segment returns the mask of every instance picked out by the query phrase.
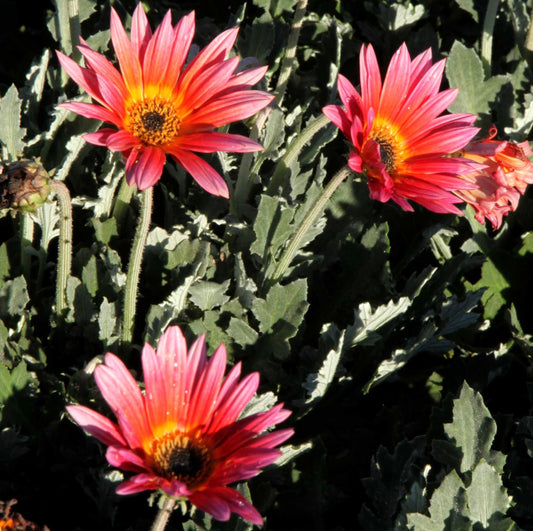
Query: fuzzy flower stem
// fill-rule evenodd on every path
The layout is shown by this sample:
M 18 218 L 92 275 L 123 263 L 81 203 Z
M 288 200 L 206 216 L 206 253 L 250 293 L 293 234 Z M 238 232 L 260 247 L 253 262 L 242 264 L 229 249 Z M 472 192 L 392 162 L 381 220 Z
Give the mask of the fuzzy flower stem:
M 171 514 L 173 512 L 176 502 L 174 498 L 169 497 L 165 497 L 163 504 L 158 513 L 152 525 L 151 531 L 163 531 L 167 524 Z
M 52 191 L 57 195 L 60 215 L 59 236 L 58 263 L 57 268 L 56 295 L 56 312 L 60 317 L 67 307 L 66 295 L 67 283 L 71 271 L 72 255 L 72 208 L 70 194 L 68 188 L 63 182 L 51 180 L 50 186 Z
M 122 178 L 119 190 L 115 199 L 112 215 L 116 220 L 117 226 L 120 226 L 126 212 L 127 207 L 131 200 L 133 193 L 133 187 L 129 186 L 126 180 Z
M 499 0 L 488 0 L 483 26 L 483 30 L 481 42 L 481 55 L 486 76 L 490 76 L 492 60 L 492 50 L 493 36 L 496 16 L 497 14 Z
M 333 194 L 344 181 L 353 171 L 347 166 L 343 166 L 333 177 L 324 188 L 314 205 L 309 209 L 297 230 L 293 235 L 282 255 L 277 265 L 272 277 L 272 282 L 276 282 L 281 279 L 290 265 L 301 244 L 301 242 L 309 230 L 322 213 Z
M 292 164 L 303 148 L 312 138 L 318 131 L 330 123 L 330 119 L 322 114 L 308 125 L 304 130 L 300 132 L 287 148 L 285 153 L 278 163 L 276 167 L 267 189 L 267 193 L 271 195 L 275 193 L 285 169 L 290 168 Z
M 30 261 L 31 255 L 27 252 L 27 248 L 32 246 L 34 231 L 34 223 L 31 217 L 25 213 L 19 214 L 20 218 L 21 253 L 20 257 L 21 263 L 21 268 L 26 281 L 29 282 L 30 276 Z
M 286 50 L 281 66 L 276 88 L 276 96 L 275 103 L 279 106 L 281 105 L 286 89 L 290 77 L 294 66 L 298 41 L 300 33 L 307 7 L 308 0 L 299 0 L 296 6 L 294 17 L 291 27 L 291 31 L 288 38 Z
M 153 186 L 142 192 L 141 210 L 139 219 L 131 249 L 127 274 L 125 290 L 121 342 L 123 345 L 131 343 L 133 337 L 134 323 L 136 308 L 137 293 L 143 254 L 146 241 L 151 220 L 153 197 Z
M 293 69 L 300 32 L 307 7 L 308 0 L 299 0 L 296 8 L 287 43 L 286 51 L 281 66 L 276 88 L 276 97 L 273 103 L 264 109 L 258 114 L 250 135 L 253 140 L 258 140 L 264 125 L 272 109 L 276 106 L 280 106 L 282 102 L 291 73 Z M 253 176 L 255 172 L 251 171 L 253 154 L 248 153 L 243 156 L 236 184 L 232 205 L 232 209 L 233 213 L 240 214 L 243 204 L 247 201 L 251 186 Z

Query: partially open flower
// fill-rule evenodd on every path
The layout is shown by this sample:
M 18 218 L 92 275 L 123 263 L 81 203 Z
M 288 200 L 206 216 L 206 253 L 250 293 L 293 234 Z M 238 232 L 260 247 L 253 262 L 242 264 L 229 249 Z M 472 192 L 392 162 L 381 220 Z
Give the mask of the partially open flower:
M 528 142 L 515 143 L 507 141 L 493 140 L 497 133 L 496 127 L 492 127 L 489 131 L 489 135 L 484 139 L 470 143 L 459 155 L 481 164 L 481 169 L 463 175 L 464 179 L 476 185 L 476 188 L 456 192 L 457 196 L 472 206 L 476 213 L 476 219 L 483 224 L 486 218 L 490 221 L 494 229 L 498 229 L 502 223 L 502 218 L 517 208 L 520 196 L 525 192 L 527 185 L 533 183 L 533 166 L 529 159 L 532 153 Z
M 39 162 L 32 160 L 22 160 L 5 165 L 0 165 L 0 209 L 8 208 L 25 212 L 35 212 L 48 198 L 50 191 L 50 177 L 44 168 Z
M 111 465 L 136 474 L 117 487 L 117 494 L 131 494 L 147 490 L 161 490 L 169 496 L 188 499 L 194 505 L 219 520 L 228 520 L 232 511 L 259 526 L 262 522 L 260 514 L 241 494 L 226 485 L 248 479 L 258 474 L 262 468 L 274 462 L 281 454 L 276 447 L 292 435 L 293 430 L 287 429 L 264 433 L 267 429 L 285 420 L 291 414 L 279 404 L 268 411 L 241 417 L 244 408 L 252 398 L 259 384 L 259 373 L 253 373 L 240 380 L 240 363 L 234 366 L 224 379 L 226 356 L 224 345 L 220 345 L 209 359 L 206 353 L 205 336 L 198 337 L 189 350 L 179 327 L 169 327 L 161 338 L 156 352 L 149 344 L 145 344 L 142 355 L 145 390 L 143 394 L 122 361 L 111 353 L 106 354 L 104 363 L 95 369 L 96 383 L 118 420 L 118 425 L 87 407 L 77 405 L 67 406 L 69 414 L 82 428 L 108 446 L 106 457 Z

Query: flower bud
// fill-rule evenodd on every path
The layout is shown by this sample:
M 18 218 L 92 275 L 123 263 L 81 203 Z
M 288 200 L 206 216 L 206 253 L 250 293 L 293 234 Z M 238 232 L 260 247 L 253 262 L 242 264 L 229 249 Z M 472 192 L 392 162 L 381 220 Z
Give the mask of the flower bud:
M 0 165 L 0 208 L 8 208 L 25 212 L 34 212 L 47 200 L 50 190 L 50 177 L 42 165 L 38 162 L 34 160 L 23 160 L 4 165 Z

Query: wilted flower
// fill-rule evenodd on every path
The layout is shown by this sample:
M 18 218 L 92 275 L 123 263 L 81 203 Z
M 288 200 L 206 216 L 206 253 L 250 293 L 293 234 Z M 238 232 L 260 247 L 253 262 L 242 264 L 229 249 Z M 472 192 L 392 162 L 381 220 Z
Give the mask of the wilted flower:
M 445 64 L 444 59 L 432 65 L 431 48 L 411 60 L 406 45 L 402 44 L 393 56 L 383 82 L 372 45 L 363 46 L 360 53 L 360 95 L 344 76 L 338 75 L 338 88 L 343 107 L 331 105 L 324 108 L 323 112 L 343 133 L 354 147 L 349 156 L 348 164 L 353 171 L 364 173 L 367 177 L 371 198 L 384 202 L 392 199 L 405 210 L 414 210 L 408 201 L 412 200 L 435 212 L 461 214 L 454 204 L 462 201 L 452 192 L 465 187 L 465 182 L 459 175 L 476 166 L 468 160 L 447 156 L 460 150 L 474 137 L 479 129 L 471 127 L 476 117 L 470 114 L 451 114 L 438 116 L 454 101 L 458 89 L 439 91 Z
M 22 160 L 4 165 L 0 164 L 0 208 L 10 208 L 14 210 L 19 210 L 23 212 L 35 212 L 48 198 L 50 191 L 50 177 L 44 168 L 39 162 L 32 160 Z
M 120 72 L 102 55 L 92 50 L 83 39 L 78 47 L 85 60 L 86 67 L 81 67 L 62 53 L 57 52 L 61 65 L 73 80 L 98 103 L 68 102 L 61 106 L 89 118 L 95 118 L 113 125 L 118 129 L 105 127 L 84 137 L 90 143 L 121 152 L 125 157 L 127 182 L 143 190 L 155 184 L 161 176 L 167 153 L 192 176 L 199 185 L 212 194 L 228 197 L 228 188 L 223 178 L 208 164 L 192 152 L 211 153 L 216 151 L 249 152 L 261 150 L 263 146 L 241 135 L 215 132 L 215 128 L 250 117 L 266 106 L 273 98 L 270 94 L 249 88 L 263 78 L 267 67 L 258 67 L 236 73 L 241 59 L 228 56 L 237 36 L 238 28 L 229 29 L 218 36 L 185 66 L 195 29 L 194 12 L 184 17 L 173 27 L 169 10 L 153 35 L 140 2 L 133 15 L 130 41 L 116 12 L 111 7 L 111 38 L 120 68 Z
M 0 531 L 49 531 L 48 526 L 41 527 L 25 519 L 20 513 L 12 512 L 12 507 L 17 504 L 17 499 L 12 499 L 7 502 L 0 501 Z
M 95 369 L 96 382 L 103 396 L 117 417 L 118 425 L 94 411 L 83 406 L 74 405 L 66 407 L 72 417 L 82 428 L 108 446 L 106 456 L 109 464 L 137 474 L 118 486 L 117 493 L 127 494 L 160 489 L 169 496 L 188 499 L 195 506 L 221 520 L 228 520 L 231 511 L 256 524 L 263 523 L 260 514 L 241 494 L 226 485 L 248 479 L 259 473 L 261 468 L 274 462 L 281 454 L 276 447 L 292 435 L 291 428 L 263 434 L 266 429 L 285 420 L 291 413 L 279 404 L 268 411 L 238 419 L 259 385 L 259 373 L 252 373 L 239 381 L 241 366 L 237 363 L 224 378 L 226 355 L 224 345 L 220 345 L 208 360 L 206 353 L 205 336 L 198 337 L 187 353 L 187 345 L 179 327 L 171 327 L 162 335 L 156 352 L 149 344 L 145 344 L 142 355 L 145 390 L 143 394 L 124 364 L 111 353 L 106 354 L 105 363 Z
M 470 143 L 460 154 L 464 157 L 484 165 L 479 170 L 463 175 L 464 179 L 476 185 L 476 188 L 457 192 L 457 196 L 472 206 L 476 213 L 476 219 L 483 224 L 486 218 L 490 221 L 494 229 L 498 229 L 501 225 L 503 217 L 517 208 L 520 195 L 524 193 L 528 184 L 533 183 L 533 167 L 528 157 L 532 154 L 528 141 L 517 143 L 506 141 L 493 140 L 497 133 L 497 129 L 493 126 L 489 131 L 489 135 L 484 139 Z

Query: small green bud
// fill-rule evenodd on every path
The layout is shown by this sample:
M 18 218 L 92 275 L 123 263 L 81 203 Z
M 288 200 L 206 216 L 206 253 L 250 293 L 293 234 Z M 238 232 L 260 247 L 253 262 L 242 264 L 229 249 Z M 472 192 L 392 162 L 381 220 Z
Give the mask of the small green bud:
M 0 209 L 9 208 L 19 211 L 32 213 L 47 200 L 50 192 L 50 177 L 44 168 L 39 162 L 32 160 L 22 160 L 5 165 L 0 165 Z

